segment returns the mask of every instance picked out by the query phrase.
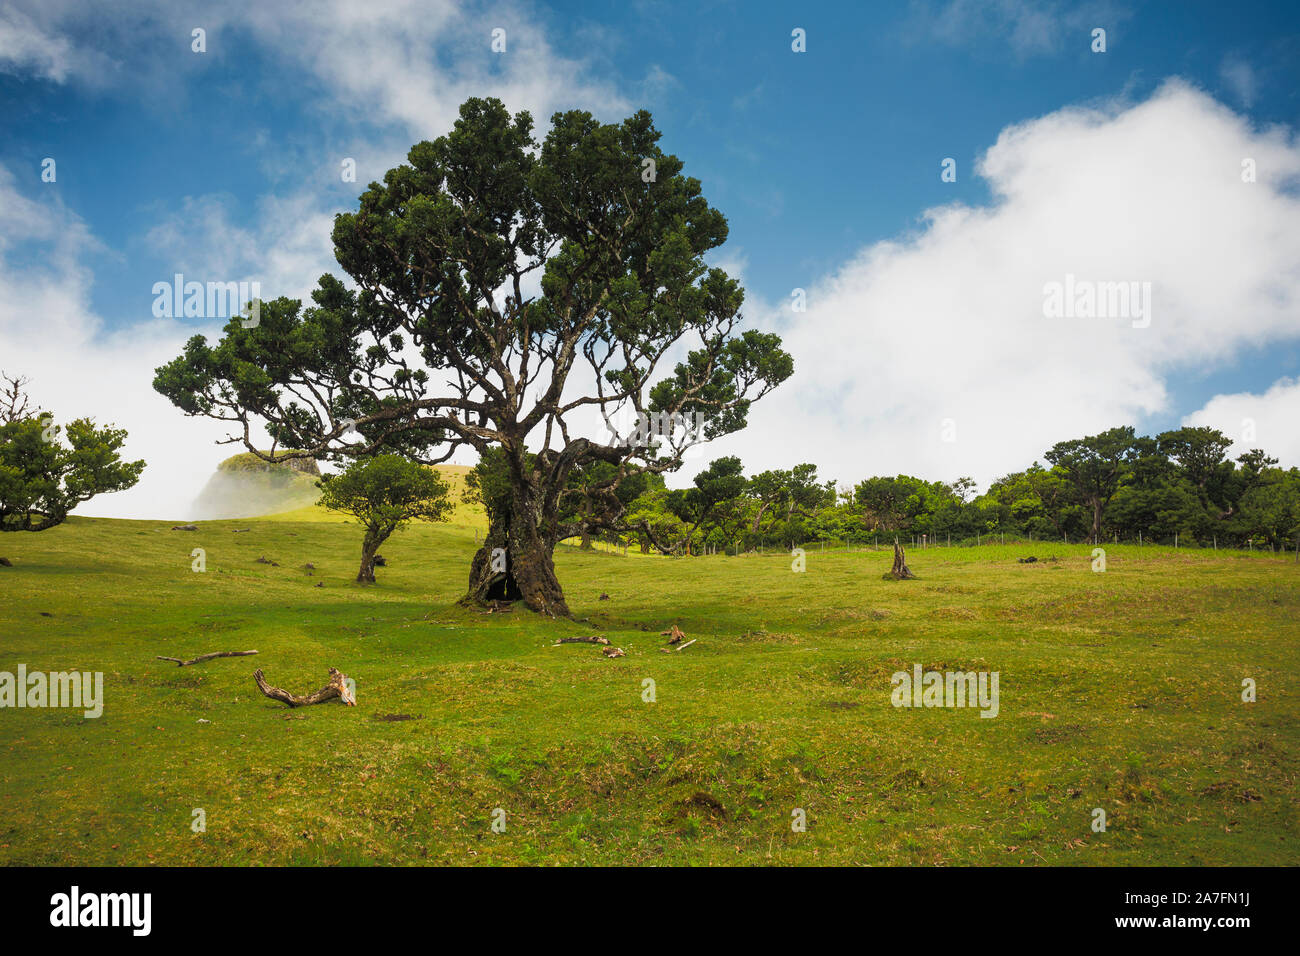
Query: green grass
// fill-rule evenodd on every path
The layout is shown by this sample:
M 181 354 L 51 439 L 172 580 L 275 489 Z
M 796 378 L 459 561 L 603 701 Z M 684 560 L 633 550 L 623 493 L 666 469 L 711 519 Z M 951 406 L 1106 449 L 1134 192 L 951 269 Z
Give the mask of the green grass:
M 5 534 L 0 550 L 15 566 L 0 569 L 0 669 L 104 671 L 106 703 L 100 719 L 61 709 L 0 710 L 0 863 L 13 864 L 969 864 L 1296 864 L 1298 565 L 1280 556 L 1111 546 L 1106 574 L 1091 573 L 1089 547 L 1043 544 L 911 551 L 916 582 L 883 582 L 889 553 L 808 551 L 806 574 L 791 573 L 789 555 L 666 559 L 558 550 L 557 566 L 578 623 L 544 621 L 521 609 L 492 615 L 457 607 L 475 546 L 472 514 L 448 526 L 417 525 L 388 541 L 377 586 L 355 586 L 359 529 L 333 520 L 250 519 L 201 523 L 198 533 L 171 532 L 169 523 L 76 519 L 41 535 Z M 998 670 L 1001 714 L 989 721 L 973 710 L 892 708 L 890 675 L 917 662 L 927 669 Z M 333 703 L 294 710 L 258 695 L 250 673 L 260 665 L 270 682 L 302 693 L 321 686 L 331 665 L 357 680 L 358 707 Z M 628 653 L 612 661 L 588 645 L 549 646 L 556 637 L 598 631 Z M 153 658 L 253 648 L 261 654 L 180 668 Z M 661 653 L 658 632 L 674 622 L 699 642 L 680 653 Z M 1243 677 L 1258 682 L 1258 703 L 1240 701 Z M 190 571 L 192 548 L 207 549 L 207 572 Z M 207 832 L 191 832 L 192 809 L 205 809 Z M 806 811 L 808 832 L 791 832 L 793 809 Z M 1090 829 L 1095 807 L 1107 811 L 1107 832 Z M 506 832 L 490 829 L 496 807 L 506 810 Z M 644 679 L 656 682 L 656 702 L 642 701 Z

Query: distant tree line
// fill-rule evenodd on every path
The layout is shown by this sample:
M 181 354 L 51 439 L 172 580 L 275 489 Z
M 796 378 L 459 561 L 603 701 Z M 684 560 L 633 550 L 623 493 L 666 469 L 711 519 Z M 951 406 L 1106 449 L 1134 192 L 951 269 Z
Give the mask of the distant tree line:
M 1039 463 L 995 480 L 984 494 L 974 495 L 974 480 L 932 481 L 906 475 L 869 477 L 846 489 L 832 480 L 820 480 L 812 463 L 745 476 L 740 458 L 724 457 L 712 461 L 686 489 L 669 490 L 660 475 L 648 475 L 633 496 L 624 488 L 622 506 L 609 508 L 582 494 L 582 474 L 571 481 L 566 530 L 586 544 L 595 538 L 639 546 L 642 551 L 685 555 L 794 546 L 819 541 L 869 542 L 894 538 L 973 543 L 986 537 L 1093 542 L 1143 540 L 1194 546 L 1294 549 L 1300 536 L 1300 469 L 1279 469 L 1278 461 L 1257 448 L 1232 460 L 1226 456 L 1232 439 L 1209 427 L 1184 427 L 1149 437 L 1137 435 L 1133 427 L 1121 427 L 1054 445 Z

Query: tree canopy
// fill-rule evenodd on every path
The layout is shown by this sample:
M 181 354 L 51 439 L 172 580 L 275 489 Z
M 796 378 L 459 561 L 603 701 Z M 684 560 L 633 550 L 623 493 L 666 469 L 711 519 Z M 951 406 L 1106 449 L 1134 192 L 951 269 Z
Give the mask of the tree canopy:
M 696 477 L 695 487 L 676 491 L 650 490 L 628 504 L 628 523 L 643 547 L 674 553 L 699 553 L 712 545 L 729 551 L 767 546 L 788 547 L 817 540 L 870 541 L 899 534 L 972 543 L 987 535 L 1102 542 L 1111 538 L 1208 545 L 1295 548 L 1300 537 L 1300 469 L 1279 469 L 1276 460 L 1257 448 L 1229 461 L 1225 456 L 1232 440 L 1212 428 L 1181 428 L 1150 437 L 1138 436 L 1133 428 L 1116 428 L 1095 436 L 1057 443 L 1047 454 L 1058 460 L 1048 468 L 1038 463 L 995 480 L 982 495 L 972 495 L 974 483 L 969 477 L 943 483 L 906 475 L 869 477 L 838 491 L 834 480 L 819 484 L 812 464 L 761 472 L 746 480 L 738 458 L 718 459 Z
M 69 422 L 66 427 L 67 446 L 58 439 L 61 428 L 47 416 L 43 418 L 19 418 L 0 425 L 0 531 L 42 531 L 63 523 L 74 508 L 98 495 L 127 489 L 135 485 L 146 464 L 143 460 L 123 461 L 119 455 L 128 433 L 111 427 L 97 428 L 90 419 L 82 418 Z

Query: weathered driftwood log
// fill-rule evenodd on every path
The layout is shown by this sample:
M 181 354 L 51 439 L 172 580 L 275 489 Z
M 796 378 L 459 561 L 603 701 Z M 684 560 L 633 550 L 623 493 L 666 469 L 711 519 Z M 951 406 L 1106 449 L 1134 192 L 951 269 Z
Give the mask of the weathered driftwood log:
M 668 644 L 679 644 L 684 640 L 685 635 L 676 624 L 673 624 L 670 629 L 660 632 L 660 636 L 669 636 Z
M 182 667 L 191 665 L 213 659 L 227 657 L 238 657 L 255 655 L 259 652 L 253 649 L 248 651 L 227 651 L 210 653 L 187 660 L 171 657 L 159 656 L 155 659 L 173 662 Z
M 262 669 L 255 670 L 253 676 L 258 688 L 265 696 L 285 703 L 292 707 L 311 705 L 338 698 L 348 705 L 355 705 L 355 699 L 347 688 L 345 675 L 332 666 L 329 670 L 330 683 L 313 693 L 305 696 L 296 695 L 266 683 Z
M 562 644 L 575 643 L 586 643 L 606 645 L 610 644 L 609 639 L 596 635 L 591 636 L 559 638 L 553 646 L 558 646 Z
M 601 653 L 606 657 L 611 658 L 616 658 L 626 656 L 626 652 L 620 647 L 609 646 L 604 648 Z
M 894 557 L 892 569 L 883 576 L 886 579 L 898 580 L 911 579 L 915 577 L 906 564 L 904 551 L 896 537 L 894 543 Z

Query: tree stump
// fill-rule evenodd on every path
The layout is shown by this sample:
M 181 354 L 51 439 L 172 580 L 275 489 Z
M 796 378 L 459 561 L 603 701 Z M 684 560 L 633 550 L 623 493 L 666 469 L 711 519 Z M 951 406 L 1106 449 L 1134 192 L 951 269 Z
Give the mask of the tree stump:
M 894 557 L 892 569 L 882 577 L 887 580 L 899 580 L 914 579 L 915 575 L 911 572 L 906 563 L 904 551 L 896 537 L 894 543 Z

